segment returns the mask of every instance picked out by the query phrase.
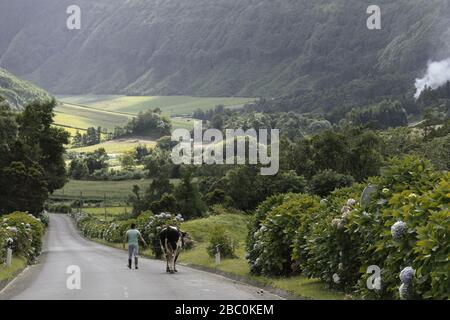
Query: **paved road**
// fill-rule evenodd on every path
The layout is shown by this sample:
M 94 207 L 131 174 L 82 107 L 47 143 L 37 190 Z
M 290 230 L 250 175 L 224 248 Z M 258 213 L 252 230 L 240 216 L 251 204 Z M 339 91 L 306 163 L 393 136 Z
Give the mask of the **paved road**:
M 32 300 L 41 299 L 49 300 L 60 299 L 101 299 L 137 299 L 166 300 L 189 299 L 209 300 L 220 299 L 278 299 L 280 298 L 260 289 L 235 282 L 217 275 L 180 266 L 178 273 L 173 275 L 165 273 L 165 264 L 161 261 L 146 259 L 140 259 L 140 270 L 129 270 L 126 266 L 127 257 L 125 252 L 89 241 L 81 237 L 78 233 L 70 217 L 63 215 L 50 215 L 50 225 L 47 231 L 43 252 L 40 259 L 41 263 L 30 267 L 25 271 L 0 293 L 0 299 L 28 299 Z M 67 290 L 66 282 L 70 274 L 66 274 L 67 268 L 72 265 L 79 266 L 81 271 L 81 289 Z

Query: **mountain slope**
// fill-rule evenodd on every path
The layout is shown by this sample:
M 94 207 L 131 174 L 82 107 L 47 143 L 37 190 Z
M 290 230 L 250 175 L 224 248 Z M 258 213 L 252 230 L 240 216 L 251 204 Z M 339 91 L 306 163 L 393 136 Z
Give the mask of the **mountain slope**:
M 13 110 L 20 110 L 25 105 L 30 102 L 35 101 L 41 101 L 48 100 L 52 98 L 47 92 L 41 89 L 26 81 L 19 79 L 7 71 L 0 68 L 0 96 L 6 99 L 6 100 Z
M 352 103 L 371 99 L 375 96 L 402 94 L 414 88 L 413 80 L 423 72 L 428 60 L 450 56 L 449 26 L 450 5 L 447 0 L 377 0 L 382 9 L 382 30 L 371 31 L 366 28 L 366 8 L 373 2 L 368 0 L 307 0 L 95 0 L 43 0 L 32 2 L 25 0 L 0 2 L 0 65 L 36 83 L 52 92 L 62 94 L 78 94 L 82 93 L 232 96 L 270 96 L 293 95 L 303 97 L 302 102 L 307 104 L 326 93 L 332 95 L 343 90 L 342 98 Z M 82 30 L 67 30 L 65 9 L 72 4 L 78 4 L 82 11 Z M 322 101 L 322 108 L 336 107 L 337 101 Z

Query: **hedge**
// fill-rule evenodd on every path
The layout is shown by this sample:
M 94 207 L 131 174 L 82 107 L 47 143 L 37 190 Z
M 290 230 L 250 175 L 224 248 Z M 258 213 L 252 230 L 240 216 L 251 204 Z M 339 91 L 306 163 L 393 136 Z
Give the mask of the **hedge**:
M 248 259 L 254 272 L 269 275 L 291 275 L 300 272 L 309 277 L 321 279 L 330 286 L 367 299 L 448 299 L 449 267 L 450 212 L 448 207 L 450 198 L 450 173 L 435 171 L 429 162 L 412 156 L 391 160 L 379 177 L 370 178 L 363 184 L 355 184 L 350 187 L 336 190 L 318 205 L 318 200 L 306 195 L 270 198 L 256 210 L 260 220 L 254 223 L 259 229 L 251 228 L 249 236 L 250 243 Z M 369 266 L 377 266 L 381 271 L 379 278 L 371 272 Z
M 42 239 L 45 227 L 48 222 L 48 218 L 43 214 L 42 219 L 45 223 L 41 222 L 41 219 L 29 214 L 22 212 L 15 212 L 10 214 L 1 216 L 0 235 L 0 263 L 4 263 L 6 259 L 6 245 L 8 240 L 13 240 L 12 248 L 15 255 L 26 257 L 28 263 L 32 263 L 41 252 L 42 248 Z

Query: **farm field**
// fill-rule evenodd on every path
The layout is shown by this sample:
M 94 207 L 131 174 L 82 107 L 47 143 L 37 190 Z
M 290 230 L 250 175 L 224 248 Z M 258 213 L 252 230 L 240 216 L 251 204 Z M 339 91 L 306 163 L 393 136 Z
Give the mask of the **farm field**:
M 108 154 L 118 154 L 133 150 L 139 145 L 145 145 L 151 148 L 155 146 L 157 142 L 143 138 L 136 137 L 138 138 L 131 138 L 117 139 L 104 142 L 100 144 L 85 147 L 75 148 L 70 149 L 67 151 L 82 152 L 92 152 L 100 148 L 104 148 Z
M 56 125 L 71 127 L 77 129 L 86 129 L 89 127 L 99 127 L 106 128 L 111 131 L 117 126 L 125 126 L 133 116 L 131 115 L 125 115 L 112 112 L 108 112 L 97 109 L 71 104 L 64 104 L 58 105 L 55 110 L 55 116 L 54 120 Z
M 129 213 L 132 211 L 132 207 L 117 206 L 115 207 L 86 207 L 81 210 L 84 212 L 92 215 L 95 217 L 100 220 L 107 221 L 111 221 L 119 215 Z M 106 210 L 106 220 L 105 219 L 105 208 Z
M 78 199 L 81 191 L 84 199 L 93 199 L 102 200 L 106 193 L 107 200 L 123 201 L 127 199 L 128 196 L 131 192 L 134 185 L 138 185 L 143 191 L 148 187 L 152 180 L 150 179 L 143 179 L 141 180 L 109 181 L 95 181 L 71 180 L 61 189 L 55 191 L 53 195 L 55 197 Z M 175 185 L 178 181 L 176 178 L 170 181 Z
M 183 115 L 184 116 L 188 115 L 198 108 L 205 110 L 211 109 L 220 104 L 226 107 L 235 108 L 256 100 L 253 98 L 227 97 L 203 97 L 181 96 L 121 96 L 113 95 L 109 96 L 101 95 L 87 95 L 85 96 L 59 96 L 58 99 L 63 102 L 72 103 L 80 105 L 85 105 L 94 108 L 115 112 L 121 112 L 135 114 L 148 109 L 160 108 L 163 114 L 169 116 Z
M 79 95 L 74 96 L 59 96 L 57 97 L 60 102 L 55 109 L 55 125 L 63 128 L 73 136 L 78 132 L 83 133 L 88 127 L 101 127 L 106 129 L 111 132 L 118 126 L 125 126 L 129 120 L 136 116 L 139 112 L 147 110 L 151 108 L 160 108 L 164 115 L 171 117 L 173 129 L 182 128 L 189 129 L 193 129 L 193 119 L 187 116 L 197 109 L 208 110 L 213 108 L 217 105 L 221 104 L 229 108 L 238 108 L 245 104 L 255 100 L 251 98 L 226 98 L 178 96 L 129 96 L 107 95 Z M 119 150 L 129 150 L 129 148 L 123 149 L 120 145 Z

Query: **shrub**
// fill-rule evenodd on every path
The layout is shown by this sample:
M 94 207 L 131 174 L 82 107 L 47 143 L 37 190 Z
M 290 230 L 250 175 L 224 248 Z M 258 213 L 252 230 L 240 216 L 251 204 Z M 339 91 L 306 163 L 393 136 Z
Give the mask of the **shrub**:
M 214 257 L 218 249 L 222 258 L 236 258 L 235 251 L 236 244 L 231 237 L 227 233 L 224 228 L 216 226 L 212 231 L 212 234 L 207 249 L 206 249 L 210 257 Z
M 44 224 L 37 218 L 24 212 L 14 212 L 14 213 L 2 216 L 2 224 L 0 228 L 0 238 L 2 250 L 1 253 L 1 258 L 4 262 L 5 254 L 5 248 L 6 240 L 10 237 L 13 241 L 13 252 L 16 254 L 21 255 L 27 258 L 28 263 L 32 263 L 40 253 L 42 248 L 42 238 L 44 231 Z
M 252 273 L 259 274 L 261 273 L 261 265 L 256 263 L 256 261 L 262 253 L 262 248 L 256 244 L 257 240 L 255 236 L 259 234 L 257 232 L 261 227 L 261 223 L 265 220 L 268 213 L 274 208 L 282 204 L 284 200 L 289 195 L 277 194 L 279 195 L 274 195 L 268 198 L 259 205 L 256 209 L 250 223 L 247 238 L 247 254 L 246 259 L 250 265 L 250 269 Z
M 346 198 L 356 198 L 362 190 L 361 186 L 355 185 L 350 188 L 334 191 L 321 209 L 318 220 L 307 237 L 305 244 L 294 248 L 294 252 L 304 250 L 308 256 L 302 268 L 308 276 L 322 279 L 331 285 L 347 291 L 355 291 L 364 298 L 381 298 L 388 299 L 406 297 L 444 299 L 448 298 L 448 291 L 444 283 L 448 283 L 449 211 L 449 173 L 441 174 L 434 172 L 429 162 L 412 157 L 391 160 L 388 167 L 382 170 L 382 176 L 368 180 L 375 188 L 368 202 L 363 204 L 356 202 L 349 207 L 346 203 Z M 379 281 L 381 288 L 377 290 L 367 289 L 368 269 L 372 264 L 378 266 L 382 271 Z M 408 267 L 416 271 L 414 279 L 400 288 L 401 282 L 399 277 L 400 271 Z
M 385 192 L 380 192 L 365 214 L 362 209 L 355 210 L 352 215 L 348 231 L 361 233 L 360 251 L 365 248 L 360 258 L 360 263 L 363 270 L 369 265 L 378 265 L 382 270 L 382 288 L 375 292 L 367 289 L 365 283 L 367 275 L 363 274 L 358 284 L 358 292 L 365 298 L 400 298 L 399 285 L 399 274 L 402 269 L 411 266 L 416 272 L 413 285 L 413 296 L 422 298 L 445 299 L 449 297 L 448 291 L 443 283 L 449 283 L 448 264 L 448 249 L 450 245 L 448 238 L 450 231 L 450 217 L 448 208 L 450 189 L 450 176 L 447 172 L 437 181 L 427 162 L 417 161 L 411 161 L 407 159 L 404 164 L 398 162 L 383 180 L 397 182 L 390 188 L 385 183 L 384 188 Z M 406 179 L 402 188 L 399 178 L 403 179 L 408 176 L 414 177 L 414 181 Z M 409 170 L 404 172 L 396 171 L 405 169 Z
M 161 213 L 157 215 L 151 215 L 149 212 L 141 214 L 138 218 L 138 220 L 143 222 L 138 223 L 143 225 L 142 229 L 143 236 L 146 241 L 151 248 L 153 253 L 156 258 L 161 258 L 163 253 L 161 247 L 160 243 L 159 234 L 163 227 L 168 225 L 175 226 L 179 227 L 180 222 L 185 221 L 180 214 L 176 215 L 173 215 L 169 213 Z
M 71 212 L 72 211 L 72 207 L 70 205 L 58 203 L 53 203 L 55 204 L 50 204 L 46 206 L 46 210 L 50 211 L 48 212 L 58 213 L 62 213 L 66 214 Z
M 348 187 L 352 185 L 354 181 L 353 177 L 349 175 L 340 174 L 332 170 L 325 170 L 318 173 L 312 177 L 309 188 L 312 193 L 318 195 L 322 197 L 328 196 L 332 191 L 338 188 Z
M 358 199 L 364 187 L 363 185 L 355 184 L 351 187 L 335 190 L 330 196 L 321 201 L 321 205 L 305 239 L 295 239 L 293 251 L 294 257 L 307 256 L 302 261 L 302 272 L 307 276 L 320 279 L 329 285 L 339 289 L 346 289 L 352 286 L 356 282 L 359 277 L 359 273 L 358 264 L 356 263 L 358 254 L 353 246 L 353 241 L 352 236 L 344 232 L 345 220 L 341 217 L 343 216 L 342 207 L 347 204 L 348 199 Z
M 300 233 L 300 237 L 307 233 L 309 227 L 314 219 L 314 214 L 319 208 L 319 199 L 309 195 L 300 194 L 287 196 L 284 202 L 280 205 L 271 210 L 261 224 L 261 228 L 256 232 L 254 236 L 256 240 L 255 246 L 259 253 L 259 257 L 255 260 L 255 264 L 260 268 L 262 273 L 266 275 L 288 275 L 298 271 L 297 265 L 297 261 L 292 259 L 292 246 L 297 234 Z

